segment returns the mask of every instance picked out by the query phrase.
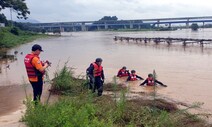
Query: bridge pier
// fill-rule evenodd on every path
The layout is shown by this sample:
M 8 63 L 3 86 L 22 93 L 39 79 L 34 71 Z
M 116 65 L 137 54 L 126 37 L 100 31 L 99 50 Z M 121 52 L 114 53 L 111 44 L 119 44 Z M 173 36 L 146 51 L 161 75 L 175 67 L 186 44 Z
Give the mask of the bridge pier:
M 133 29 L 133 24 L 134 23 L 130 22 L 130 29 Z
M 73 31 L 76 31 L 76 29 L 73 25 Z
M 160 20 L 158 18 L 157 23 L 157 28 L 159 28 L 159 26 Z
M 138 29 L 141 29 L 141 25 L 138 25 Z
M 187 19 L 186 26 L 186 28 L 189 28 L 189 19 Z
M 104 26 L 106 30 L 108 29 L 108 25 L 105 21 Z
M 168 27 L 171 28 L 171 23 L 169 23 Z
M 203 24 L 202 28 L 206 27 L 205 26 L 205 22 L 203 22 Z
M 64 32 L 64 28 L 60 26 L 60 32 Z
M 101 28 L 100 26 L 97 26 L 97 29 L 98 31 L 102 29 Z
M 85 23 L 82 23 L 81 26 L 81 30 L 83 31 L 87 31 L 86 28 Z

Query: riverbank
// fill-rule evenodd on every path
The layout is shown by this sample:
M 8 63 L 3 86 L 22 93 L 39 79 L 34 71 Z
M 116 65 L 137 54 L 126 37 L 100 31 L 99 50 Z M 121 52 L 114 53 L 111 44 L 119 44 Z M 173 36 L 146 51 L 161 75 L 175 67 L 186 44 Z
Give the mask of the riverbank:
M 25 99 L 26 101 L 26 96 L 25 91 L 23 86 L 3 86 L 0 89 L 0 95 L 4 95 L 3 96 L 3 98 L 1 100 L 5 102 L 4 105 L 1 105 L 0 103 L 1 110 L 2 110 L 0 114 L 0 127 L 26 127 L 25 123 L 23 122 L 21 122 L 21 120 L 24 115 L 26 111 L 26 106 L 24 103 Z M 45 103 L 47 98 L 48 98 L 49 94 L 48 89 L 49 91 L 50 85 L 51 84 L 46 83 L 45 85 L 44 83 L 42 98 L 42 103 Z M 32 89 L 30 84 L 25 84 L 25 88 L 26 90 L 27 96 L 32 98 Z M 57 100 L 57 96 L 52 95 L 49 101 L 51 102 L 49 103 L 55 102 L 53 101 Z M 8 96 L 6 97 L 4 96 L 5 94 L 3 93 L 7 93 Z M 15 88 L 15 93 L 14 91 Z M 7 112 L 2 112 L 5 111 Z M 9 87 L 9 89 L 7 88 Z
M 54 126 L 103 126 L 112 126 L 116 127 L 125 126 L 140 126 L 144 127 L 151 126 L 158 126 L 165 127 L 169 126 L 176 127 L 212 127 L 212 125 L 208 124 L 205 120 L 198 118 L 202 115 L 189 114 L 188 109 L 194 109 L 198 107 L 198 105 L 187 105 L 180 109 L 179 108 L 182 104 L 172 101 L 168 101 L 161 98 L 154 91 L 150 92 L 135 92 L 133 87 L 122 82 L 126 80 L 120 80 L 114 77 L 114 82 L 105 84 L 103 94 L 101 97 L 97 97 L 96 93 L 92 94 L 87 88 L 87 81 L 83 79 L 78 79 L 73 77 L 73 73 L 67 66 L 56 72 L 52 85 L 48 84 L 44 84 L 44 89 L 42 97 L 42 104 L 35 107 L 31 102 L 31 100 L 25 101 L 25 105 L 18 106 L 14 112 L 0 117 L 0 127 L 13 127 L 20 126 L 18 127 Z M 27 85 L 26 92 L 28 97 L 32 97 L 31 85 Z M 49 90 L 51 87 L 51 95 L 49 100 Z M 24 94 L 24 89 L 22 85 L 22 90 Z M 157 86 L 156 89 L 160 89 Z
M 116 127 L 125 126 L 138 126 L 145 127 L 149 126 L 156 127 L 154 126 L 167 127 L 171 126 L 174 127 L 212 127 L 212 125 L 207 124 L 203 119 L 200 119 L 198 115 L 188 113 L 186 108 L 182 110 L 178 108 L 176 103 L 166 101 L 158 97 L 155 91 L 147 94 L 142 92 L 134 92 L 130 90 L 130 86 L 122 83 L 117 83 L 115 77 L 113 83 L 108 83 L 104 85 L 104 94 L 98 98 L 97 93 L 91 93 L 91 91 L 87 89 L 87 81 L 82 79 L 77 79 L 73 77 L 73 73 L 68 67 L 64 67 L 55 74 L 56 76 L 53 81 L 51 89 L 52 94 L 56 94 L 60 96 L 60 100 L 52 104 L 48 104 L 48 100 L 45 104 L 37 105 L 36 107 L 28 100 L 26 104 L 27 108 L 23 121 L 30 127 L 43 126 L 97 126 L 105 127 L 110 126 Z M 194 108 L 198 107 L 198 105 L 193 105 L 187 108 Z
M 30 122 L 28 121 L 21 122 L 22 118 L 25 114 L 27 109 L 31 114 L 26 114 L 33 119 L 31 122 L 35 119 L 34 125 L 36 126 L 44 122 L 49 124 L 54 123 L 59 121 L 57 120 L 64 119 L 60 122 L 69 122 L 63 117 L 68 117 L 69 112 L 72 116 L 68 118 L 76 118 L 76 120 L 82 119 L 78 124 L 79 126 L 83 122 L 85 117 L 79 118 L 82 115 L 93 115 L 92 114 L 95 109 L 95 114 L 98 120 L 102 122 L 101 118 L 102 119 L 109 119 L 102 115 L 103 112 L 105 115 L 112 112 L 112 106 L 115 113 L 120 113 L 121 116 L 113 116 L 116 117 L 121 117 L 120 122 L 121 122 L 119 126 L 125 126 L 129 124 L 130 117 L 134 117 L 135 121 L 137 119 L 143 123 L 146 122 L 144 127 L 149 125 L 154 126 L 160 125 L 166 127 L 166 125 L 171 125 L 174 127 L 212 127 L 212 126 L 208 124 L 203 120 L 199 119 L 197 115 L 190 114 L 183 110 L 176 109 L 177 104 L 168 102 L 164 100 L 158 99 L 154 102 L 151 98 L 151 96 L 147 97 L 146 93 L 132 92 L 123 93 L 122 90 L 127 89 L 123 85 L 119 84 L 115 88 L 113 84 L 106 84 L 104 93 L 102 97 L 96 97 L 88 92 L 79 92 L 79 96 L 67 96 L 63 96 L 59 101 L 51 105 L 45 105 L 48 93 L 48 91 L 44 91 L 44 95 L 43 100 L 44 105 L 43 105 L 37 110 L 26 108 L 25 104 L 16 109 L 17 110 L 9 114 L 0 117 L 0 127 L 27 127 L 26 122 Z M 58 97 L 51 96 L 50 99 L 52 101 L 56 101 Z M 75 113 L 74 117 L 72 111 L 75 112 L 80 115 L 78 118 Z M 174 124 L 170 124 L 170 121 L 166 121 L 174 119 Z M 86 111 L 82 105 L 86 105 L 84 107 L 90 109 Z M 160 111 L 154 110 L 155 105 Z M 118 123 L 114 124 L 109 124 L 112 126 L 117 126 Z M 110 125 L 105 123 L 100 125 L 102 126 Z M 72 109 L 76 106 L 78 108 L 74 111 Z M 118 108 L 114 110 L 114 106 L 118 106 Z M 142 119 L 140 119 L 140 115 L 144 115 Z M 132 126 L 136 126 L 135 123 L 131 123 Z M 150 119 L 146 121 L 141 121 L 144 119 Z M 119 98 L 124 99 L 119 102 Z M 85 112 L 92 113 L 90 114 L 85 114 Z M 144 111 L 140 109 L 144 107 Z M 137 116 L 133 115 L 136 112 Z M 168 120 L 167 117 L 172 117 Z M 95 107 L 100 105 L 102 107 Z M 119 111 L 115 112 L 115 111 L 119 109 Z M 177 125 L 175 122 L 178 121 Z M 47 111 L 43 109 L 48 109 Z M 39 113 L 33 114 L 35 112 Z M 182 119 L 179 121 L 176 120 Z M 88 107 L 91 105 L 92 107 Z M 31 125 L 27 125 L 30 127 Z M 33 117 L 30 116 L 33 115 Z M 85 111 L 80 110 L 85 110 Z
M 15 47 L 15 46 L 27 43 L 28 42 L 30 42 L 38 38 L 48 37 L 46 36 L 48 35 L 42 34 L 41 34 L 30 32 L 23 31 L 17 28 L 5 27 L 4 28 L 0 28 L 0 51 L 4 51 L 8 49 L 9 48 Z
M 0 127 L 26 127 L 26 125 L 22 122 L 20 122 L 21 119 L 24 114 L 24 113 L 26 109 L 26 107 L 24 106 L 19 107 L 16 111 L 15 111 L 7 115 L 1 116 L 0 117 Z

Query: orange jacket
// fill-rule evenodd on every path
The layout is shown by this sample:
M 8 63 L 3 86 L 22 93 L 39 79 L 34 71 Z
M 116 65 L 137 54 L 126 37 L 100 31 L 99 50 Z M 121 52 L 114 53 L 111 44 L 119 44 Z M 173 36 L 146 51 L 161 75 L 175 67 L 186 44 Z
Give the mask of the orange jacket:
M 94 70 L 93 71 L 94 77 L 101 76 L 101 75 L 103 68 L 102 66 L 98 66 L 95 62 L 93 63 L 92 63 L 94 67 Z
M 44 72 L 40 72 L 39 69 L 42 68 L 42 63 L 37 55 L 31 54 L 27 54 L 25 57 L 24 62 L 26 69 L 29 81 L 36 82 L 38 81 L 38 76 L 44 77 L 43 76 Z
M 137 78 L 136 75 L 130 74 L 130 81 L 134 81 L 138 79 Z
M 119 77 L 124 77 L 129 75 L 127 71 L 123 69 L 120 69 L 117 75 Z
M 154 79 L 149 77 L 147 79 L 147 85 L 149 86 L 153 86 L 154 84 Z

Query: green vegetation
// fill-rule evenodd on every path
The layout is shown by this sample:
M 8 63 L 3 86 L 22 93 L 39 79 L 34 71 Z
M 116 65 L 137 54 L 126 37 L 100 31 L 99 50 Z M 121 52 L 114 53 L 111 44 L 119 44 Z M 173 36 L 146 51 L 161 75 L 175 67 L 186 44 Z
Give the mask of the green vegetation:
M 199 27 L 197 23 L 192 23 L 191 28 L 193 31 L 197 31 Z
M 9 48 L 22 44 L 26 43 L 41 37 L 45 37 L 47 35 L 43 35 L 30 32 L 23 31 L 15 27 L 11 28 L 12 27 L 7 27 L 3 28 L 0 28 L 0 49 L 5 48 Z
M 119 19 L 115 16 L 106 16 L 102 17 L 99 21 L 117 21 Z
M 89 126 L 96 127 L 133 127 L 137 126 L 142 127 L 212 127 L 212 125 L 206 125 L 204 121 L 198 118 L 197 115 L 192 115 L 187 112 L 187 110 L 178 110 L 175 104 L 159 99 L 150 100 L 146 100 L 141 98 L 133 99 L 128 99 L 126 95 L 131 93 L 126 89 L 121 89 L 121 85 L 114 83 L 106 84 L 103 90 L 111 91 L 114 95 L 105 95 L 98 97 L 92 93 L 85 87 L 86 81 L 81 79 L 77 79 L 73 77 L 72 69 L 68 68 L 66 65 L 55 73 L 55 78 L 53 81 L 52 93 L 60 94 L 60 99 L 56 102 L 48 105 L 46 104 L 40 104 L 35 106 L 29 101 L 26 102 L 27 109 L 23 120 L 29 127 L 39 127 L 43 126 L 48 127 L 85 127 Z M 114 77 L 114 81 L 116 80 Z
M 78 93 L 83 91 L 84 86 L 82 85 L 85 85 L 86 81 L 81 79 L 77 79 L 73 77 L 73 69 L 68 67 L 67 68 L 66 62 L 64 66 L 61 70 L 57 70 L 57 72 L 55 72 L 55 78 L 54 78 L 52 86 L 51 91 L 56 94 L 63 94 L 68 95 L 73 94 L 71 95 L 75 94 L 74 95 Z

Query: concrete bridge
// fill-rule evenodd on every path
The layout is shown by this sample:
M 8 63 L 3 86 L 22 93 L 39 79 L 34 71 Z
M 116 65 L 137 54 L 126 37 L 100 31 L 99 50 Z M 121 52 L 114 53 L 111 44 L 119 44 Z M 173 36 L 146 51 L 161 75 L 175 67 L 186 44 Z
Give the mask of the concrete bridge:
M 50 31 L 52 31 L 56 29 L 58 29 L 61 31 L 87 31 L 91 28 L 95 28 L 97 30 L 103 30 L 112 29 L 115 27 L 119 27 L 125 29 L 135 29 L 135 28 L 139 29 L 144 25 L 149 25 L 159 27 L 161 23 L 169 27 L 172 27 L 172 24 L 185 24 L 186 28 L 189 28 L 189 24 L 194 23 L 202 23 L 203 28 L 206 22 L 207 23 L 212 22 L 212 16 L 203 16 L 201 17 L 186 17 L 172 18 L 168 18 L 148 19 L 143 19 L 127 20 L 107 21 L 84 21 L 66 22 L 62 22 L 42 23 L 34 23 L 30 24 L 30 27 L 38 28 L 43 29 Z

